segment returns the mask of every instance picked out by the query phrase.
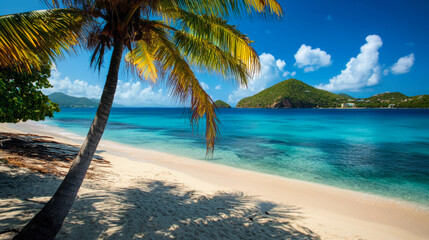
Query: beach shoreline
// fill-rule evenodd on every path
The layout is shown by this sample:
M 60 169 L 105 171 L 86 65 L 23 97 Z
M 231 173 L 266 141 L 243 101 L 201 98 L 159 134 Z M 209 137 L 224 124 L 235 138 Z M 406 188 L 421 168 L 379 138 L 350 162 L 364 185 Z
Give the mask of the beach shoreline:
M 393 199 L 338 188 L 329 186 L 244 170 L 208 162 L 186 158 L 150 150 L 141 149 L 106 140 L 102 140 L 98 148 L 104 158 L 112 162 L 112 172 L 120 171 L 138 176 L 154 176 L 161 174 L 168 174 L 162 177 L 164 181 L 177 182 L 204 195 L 212 195 L 218 192 L 235 192 L 250 196 L 256 201 L 262 201 L 281 206 L 292 206 L 299 209 L 302 218 L 295 223 L 311 230 L 323 239 L 429 239 L 429 230 L 427 226 L 429 222 L 429 209 L 424 206 Z M 17 132 L 51 136 L 57 141 L 78 145 L 83 141 L 82 137 L 59 128 L 33 122 L 14 124 L 0 124 L 0 132 Z

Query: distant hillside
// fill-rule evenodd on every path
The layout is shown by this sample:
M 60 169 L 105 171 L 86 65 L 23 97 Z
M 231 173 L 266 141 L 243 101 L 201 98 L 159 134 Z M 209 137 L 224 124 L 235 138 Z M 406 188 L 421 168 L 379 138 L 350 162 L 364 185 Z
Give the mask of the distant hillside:
M 73 97 L 65 94 L 63 93 L 58 92 L 48 95 L 48 96 L 50 100 L 54 102 L 59 104 L 60 108 L 63 107 L 65 108 L 70 107 L 97 107 L 98 105 L 98 101 L 93 99 L 89 99 L 84 97 L 77 98 L 79 97 Z
M 238 102 L 237 107 L 240 108 L 303 108 L 326 107 L 340 107 L 342 102 L 347 101 L 348 97 L 341 96 L 324 90 L 317 89 L 298 80 L 294 79 L 290 79 L 281 82 L 250 97 L 244 98 Z
M 396 104 L 395 107 L 400 108 L 429 108 L 429 95 L 417 95 L 419 96 L 414 96 L 403 100 L 399 103 Z
M 387 93 L 383 93 L 377 94 L 371 97 L 370 97 L 366 99 L 374 101 L 389 100 L 402 100 L 407 98 L 409 97 L 399 92 L 385 92 Z
M 347 94 L 343 93 L 339 93 L 338 95 L 339 95 L 346 98 L 351 99 L 355 99 L 355 98 Z
M 218 101 L 215 101 L 216 106 L 219 108 L 231 108 L 231 106 L 227 103 L 221 100 L 216 100 Z
M 360 99 L 356 100 L 356 107 L 375 108 L 384 108 L 388 107 L 395 108 L 429 108 L 429 95 L 421 95 L 417 96 L 409 97 L 399 92 L 387 92 L 372 96 L 368 98 Z

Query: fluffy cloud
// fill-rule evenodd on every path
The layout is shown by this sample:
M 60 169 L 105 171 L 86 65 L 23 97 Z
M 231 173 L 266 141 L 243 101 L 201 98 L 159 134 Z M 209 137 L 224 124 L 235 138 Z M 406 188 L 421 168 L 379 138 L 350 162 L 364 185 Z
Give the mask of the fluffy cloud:
M 300 68 L 304 68 L 304 72 L 309 72 L 314 71 L 322 67 L 330 66 L 332 64 L 331 59 L 331 55 L 324 51 L 319 48 L 314 49 L 313 50 L 311 46 L 308 46 L 304 44 L 303 43 L 294 56 L 296 61 L 295 65 Z
M 169 96 L 163 92 L 163 88 L 155 91 L 152 86 L 145 84 L 141 81 L 133 81 L 131 80 L 126 82 L 119 80 L 115 96 L 115 103 L 127 106 L 170 106 L 174 105 Z M 73 81 L 68 77 L 61 78 L 61 73 L 54 68 L 51 70 L 51 77 L 49 80 L 53 87 L 54 88 L 44 89 L 43 91 L 46 95 L 55 92 L 62 92 L 68 95 L 78 97 L 97 98 L 101 98 L 102 88 L 101 86 L 88 84 L 89 83 L 78 79 Z
M 352 57 L 346 65 L 346 69 L 342 70 L 340 74 L 330 79 L 328 84 L 321 84 L 315 87 L 322 89 L 330 91 L 334 91 L 345 90 L 355 91 L 367 86 L 371 86 L 376 85 L 379 81 L 381 77 L 381 71 L 380 66 L 378 62 L 379 54 L 378 50 L 382 45 L 382 39 L 377 35 L 370 35 L 366 37 L 367 43 L 360 47 L 360 52 L 357 57 Z
M 282 76 L 285 77 L 289 77 L 287 76 L 293 77 L 297 74 L 296 73 L 295 71 L 292 72 L 286 71 L 284 72 L 283 72 Z
M 159 89 L 155 91 L 151 85 L 144 84 L 142 81 L 128 81 L 126 82 L 119 80 L 115 97 L 115 102 L 122 105 L 129 106 L 170 106 L 174 105 L 169 96 L 164 93 L 163 89 Z
M 398 75 L 396 74 L 401 74 L 408 73 L 413 65 L 415 60 L 414 54 L 412 53 L 407 56 L 402 57 L 394 64 L 393 64 L 391 68 L 390 67 L 392 73 Z
M 221 85 L 218 85 L 214 88 L 217 90 L 221 90 Z
M 283 69 L 286 64 L 283 60 L 277 59 L 277 61 L 273 55 L 266 53 L 260 55 L 261 70 L 258 75 L 250 79 L 247 88 L 244 86 L 240 86 L 240 88 L 234 91 L 229 95 L 228 100 L 229 103 L 234 104 L 243 98 L 254 94 L 265 89 L 268 85 L 275 81 L 280 81 L 283 73 Z
M 278 59 L 276 61 L 276 65 L 279 70 L 282 71 L 283 71 L 284 68 L 286 64 L 284 60 Z
M 208 90 L 209 88 L 209 86 L 204 82 L 200 82 L 201 87 L 205 90 Z
M 102 88 L 96 85 L 91 85 L 84 81 L 77 79 L 73 81 L 68 77 L 61 78 L 61 74 L 54 66 L 51 70 L 51 77 L 49 80 L 53 88 L 45 89 L 42 91 L 46 94 L 50 94 L 56 92 L 62 92 L 68 95 L 79 97 L 101 98 Z

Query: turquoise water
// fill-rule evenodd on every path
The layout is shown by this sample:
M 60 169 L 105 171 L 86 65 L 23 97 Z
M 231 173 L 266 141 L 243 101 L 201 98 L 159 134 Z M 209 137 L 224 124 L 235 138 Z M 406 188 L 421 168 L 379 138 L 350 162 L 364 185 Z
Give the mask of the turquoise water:
M 221 122 L 221 138 L 216 146 L 213 158 L 205 159 L 204 123 L 200 129 L 194 131 L 190 128 L 186 110 L 178 108 L 114 108 L 103 138 L 138 147 L 176 154 L 193 158 L 276 175 L 335 186 L 342 188 L 371 193 L 421 204 L 429 207 L 429 109 L 423 109 L 283 109 L 220 109 L 219 114 Z M 45 122 L 85 136 L 95 114 L 95 109 L 64 109 L 52 119 Z

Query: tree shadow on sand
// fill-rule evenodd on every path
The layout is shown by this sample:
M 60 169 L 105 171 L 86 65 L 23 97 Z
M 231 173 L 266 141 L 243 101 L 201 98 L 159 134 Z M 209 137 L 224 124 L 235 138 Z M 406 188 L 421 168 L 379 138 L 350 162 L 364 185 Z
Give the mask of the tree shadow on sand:
M 260 201 L 253 197 L 245 196 L 240 193 L 219 193 L 207 195 L 188 190 L 182 185 L 140 178 L 131 182 L 127 188 L 119 188 L 101 181 L 116 181 L 102 176 L 105 172 L 98 169 L 97 176 L 84 182 L 85 191 L 81 191 L 62 229 L 56 239 L 172 239 L 275 239 L 320 239 L 317 235 L 309 229 L 299 225 L 302 215 L 295 206 L 280 206 L 275 203 Z M 21 229 L 43 206 L 53 194 L 61 182 L 61 178 L 13 167 L 4 159 L 0 159 L 0 228 L 0 239 L 9 239 L 14 234 L 7 229 Z M 2 154 L 13 154 L 28 159 L 38 159 L 35 165 L 61 161 L 68 157 L 72 158 L 78 150 L 76 146 L 61 144 L 37 135 L 9 135 L 10 140 L 1 147 Z
M 196 239 L 321 239 L 313 232 L 307 228 L 297 225 L 296 221 L 302 218 L 297 208 L 290 206 L 281 206 L 268 202 L 256 202 L 255 198 L 243 196 L 239 193 L 218 193 L 214 195 L 204 196 L 192 191 L 186 191 L 181 185 L 170 185 L 160 181 L 142 182 L 135 186 L 110 193 L 105 196 L 93 195 L 86 195 L 77 200 L 77 204 L 84 207 L 77 212 L 71 212 L 63 229 L 58 237 L 66 239 L 74 238 L 95 239 Z M 113 201 L 116 207 L 99 212 L 103 207 L 103 203 Z M 87 228 L 88 224 L 92 226 L 89 234 Z M 79 238 L 76 234 L 82 234 Z
M 260 201 L 253 197 L 245 196 L 240 193 L 218 193 L 210 195 L 203 195 L 197 192 L 187 190 L 183 185 L 151 180 L 140 180 L 125 188 L 108 187 L 104 184 L 101 189 L 97 179 L 86 181 L 84 191 L 77 199 L 62 229 L 56 239 L 195 239 L 302 239 L 307 240 L 320 239 L 318 235 L 298 223 L 302 216 L 298 208 L 291 206 L 281 206 L 270 202 Z M 0 232 L 10 229 L 19 230 L 40 210 L 59 185 L 62 180 L 55 177 L 12 167 L 12 170 L 0 171 L 0 183 L 2 187 L 0 194 Z M 0 239 L 10 239 L 15 233 L 9 232 L 0 235 Z M 1 170 L 7 169 L 4 165 L 0 165 Z
M 54 193 L 62 181 L 55 176 L 31 172 L 27 169 L 23 169 L 7 166 L 3 163 L 0 163 L 0 218 L 0 239 L 11 239 L 14 234 L 14 231 L 20 229 L 38 212 Z

